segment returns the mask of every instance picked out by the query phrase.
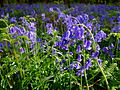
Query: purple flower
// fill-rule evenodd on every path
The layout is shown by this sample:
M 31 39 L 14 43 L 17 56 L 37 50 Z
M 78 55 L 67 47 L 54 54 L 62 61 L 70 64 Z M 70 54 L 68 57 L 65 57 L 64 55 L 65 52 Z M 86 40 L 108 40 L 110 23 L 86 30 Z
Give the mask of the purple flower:
M 101 30 L 100 32 L 96 33 L 95 38 L 95 42 L 101 42 L 103 40 L 101 39 L 106 39 L 106 33 L 103 33 L 105 32 Z
M 21 54 L 25 52 L 24 49 L 25 48 L 20 47 L 19 50 L 20 48 L 20 52 Z
M 47 23 L 46 25 L 47 31 L 48 34 L 52 34 L 52 30 L 53 28 L 51 23 Z
M 100 59 L 98 59 L 98 63 L 101 64 L 102 62 L 102 60 Z
M 82 61 L 82 55 L 78 55 L 77 61 L 80 62 Z
M 80 27 L 75 27 L 76 31 L 75 29 L 75 34 L 74 38 L 79 39 L 77 40 L 82 40 L 84 37 L 84 31 L 85 31 L 83 27 L 78 28 Z
M 34 31 L 36 31 L 35 22 L 29 22 L 31 23 L 26 22 L 26 26 L 27 26 L 29 30 Z
M 109 49 L 113 49 L 114 47 L 113 43 L 110 43 L 112 44 L 108 46 Z
M 70 65 L 70 69 L 74 69 L 75 68 L 75 64 L 73 63 L 71 64 Z
M 91 46 L 92 42 L 89 40 L 84 40 L 84 45 L 83 45 L 86 50 L 91 50 L 92 49 Z
M 116 25 L 118 26 L 114 26 L 111 30 L 111 32 L 116 33 L 120 32 L 120 25 Z
M 76 53 L 81 53 L 81 51 L 82 53 L 81 48 L 79 44 L 77 47 Z
M 118 16 L 117 21 L 118 19 L 118 23 L 120 23 L 120 16 Z
M 100 49 L 100 47 L 97 43 L 96 48 L 96 50 L 99 51 Z
M 99 51 L 94 52 L 92 54 L 92 58 L 97 59 L 99 54 Z
M 41 15 L 43 21 L 45 18 L 45 14 L 43 13 Z
M 63 60 L 60 62 L 60 66 L 61 65 L 67 61 Z
M 91 59 L 88 59 L 85 65 L 85 69 L 87 69 L 87 70 L 91 67 L 92 67 Z
M 68 45 L 66 45 L 61 47 L 63 48 L 61 49 L 68 50 Z
M 42 41 L 41 37 L 40 39 L 39 37 L 37 40 L 38 43 L 41 43 Z
M 73 53 L 71 52 L 68 54 L 73 55 Z
M 54 11 L 53 8 L 49 8 L 49 11 L 52 12 Z
M 54 49 L 52 49 L 53 55 L 56 55 L 56 50 Z
M 3 49 L 5 45 L 4 46 L 3 42 L 0 42 L 0 49 Z
M 102 66 L 102 61 L 103 60 L 99 59 L 97 60 L 100 66 L 101 68 Z M 97 66 L 98 66 L 98 65 L 97 64 Z
M 59 67 L 60 71 L 61 71 L 65 70 L 61 67 Z
M 76 73 L 76 75 L 80 76 L 80 75 L 84 76 L 84 71 L 85 69 L 83 65 L 82 67 L 81 65 L 80 70 L 79 69 Z
M 17 23 L 17 21 L 15 17 L 14 17 L 10 19 L 10 22 Z
M 80 62 L 77 62 L 75 66 L 76 69 L 80 69 Z
M 70 31 L 68 30 L 69 31 L 65 31 L 63 35 L 63 39 L 68 40 L 70 40 Z
M 11 34 L 15 34 L 16 30 L 15 27 L 10 27 L 9 32 Z
M 102 51 L 103 50 L 106 54 L 107 53 L 109 49 L 107 48 L 109 47 L 103 47 Z
M 27 34 L 32 43 L 35 43 L 36 41 L 36 33 L 32 31 L 29 31 L 28 34 Z
M 115 55 L 111 52 L 113 51 L 109 51 L 108 53 L 112 59 Z
M 120 46 L 118 48 L 120 51 Z

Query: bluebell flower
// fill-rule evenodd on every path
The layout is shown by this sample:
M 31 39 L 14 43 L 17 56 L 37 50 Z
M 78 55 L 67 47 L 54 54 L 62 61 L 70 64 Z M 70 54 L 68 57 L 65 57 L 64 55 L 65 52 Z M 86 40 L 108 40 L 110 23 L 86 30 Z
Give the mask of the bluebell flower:
M 86 23 L 86 27 L 88 27 L 91 31 L 93 28 L 93 22 L 88 22 Z
M 76 69 L 80 69 L 80 62 L 77 62 L 75 66 Z
M 118 19 L 118 23 L 120 23 L 120 16 L 118 16 L 117 21 Z
M 108 47 L 109 49 L 113 49 L 114 48 L 114 44 L 112 42 Z
M 98 43 L 96 46 L 96 50 L 99 51 L 100 49 L 100 47 Z
M 77 61 L 80 62 L 82 61 L 82 55 L 78 55 Z
M 19 50 L 20 48 L 20 52 L 21 54 L 25 52 L 24 49 L 25 48 L 20 47 Z
M 88 59 L 85 65 L 85 69 L 88 70 L 91 66 L 92 68 L 92 64 L 91 61 L 93 60 L 89 59 Z
M 79 69 L 76 73 L 76 75 L 80 76 L 80 75 L 84 76 L 84 71 L 85 69 L 83 65 L 82 67 L 81 65 L 80 70 Z
M 82 51 L 81 52 L 81 47 L 82 46 L 78 45 L 76 51 L 76 53 L 81 53 Z
M 68 45 L 64 45 L 66 46 L 62 46 L 62 49 L 68 50 Z
M 10 20 L 11 23 L 17 23 L 16 17 L 12 17 Z
M 101 59 L 97 59 L 97 60 L 99 64 L 101 68 L 102 66 L 102 60 Z M 97 64 L 96 66 L 98 66 Z
M 63 64 L 67 61 L 64 60 L 63 59 L 60 63 L 61 66 Z
M 25 24 L 26 20 L 24 17 L 20 17 L 19 20 L 22 20 L 23 24 L 24 22 Z
M 40 39 L 39 37 L 37 40 L 38 43 L 41 43 L 42 41 L 41 37 Z
M 102 51 L 103 50 L 106 54 L 107 53 L 109 49 L 107 48 L 109 47 L 103 47 Z
M 114 58 L 115 55 L 111 52 L 113 51 L 109 51 L 108 53 L 112 59 L 113 58 Z
M 50 10 L 48 11 L 53 12 L 54 11 L 52 7 L 48 9 Z
M 35 22 L 29 22 L 31 23 L 26 22 L 26 26 L 27 26 L 29 30 L 33 31 L 37 31 L 36 30 L 35 24 L 36 26 Z
M 13 33 L 14 35 L 16 31 L 17 31 L 15 27 L 10 27 L 9 29 L 9 33 L 13 35 Z
M 59 70 L 62 71 L 64 70 L 63 67 L 59 67 Z
M 47 31 L 48 34 L 52 34 L 52 32 L 53 28 L 51 23 L 47 23 L 46 25 Z
M 4 47 L 4 46 L 3 42 L 0 42 L 0 49 L 3 49 Z
M 56 50 L 54 49 L 52 49 L 53 55 L 56 55 Z
M 45 13 L 43 13 L 41 15 L 43 21 L 45 18 Z
M 70 65 L 70 69 L 74 69 L 75 68 L 75 64 L 73 63 L 71 64 Z
M 98 59 L 98 63 L 101 64 L 102 62 L 102 60 L 100 59 Z
M 90 17 L 86 14 L 83 15 L 84 23 L 88 22 L 89 18 Z
M 69 53 L 72 57 L 73 53 L 72 52 Z
M 62 39 L 69 40 L 70 40 L 70 31 L 68 30 L 66 31 L 65 31 L 62 37 L 64 38 Z
M 70 69 L 74 69 L 75 67 L 75 65 L 76 61 L 73 61 L 70 65 Z
M 103 33 L 105 32 L 101 30 L 100 32 L 96 33 L 95 38 L 95 42 L 101 42 L 103 38 L 104 41 L 106 38 L 106 33 Z
M 36 42 L 36 33 L 32 31 L 29 31 L 27 35 L 33 44 L 34 43 Z
M 116 33 L 120 32 L 120 25 L 118 25 L 114 26 L 111 30 L 111 32 Z
M 119 51 L 120 50 L 120 46 L 118 46 Z
M 99 54 L 99 51 L 95 51 L 97 52 L 93 52 L 91 56 L 93 57 L 91 58 L 97 59 Z
M 82 27 L 78 28 L 80 27 L 76 27 L 76 29 L 74 33 L 76 35 L 73 37 L 79 40 L 81 40 L 85 37 L 84 34 L 85 29 Z
M 91 50 L 92 49 L 91 46 L 92 42 L 89 40 L 84 40 L 84 44 L 83 47 L 87 50 Z

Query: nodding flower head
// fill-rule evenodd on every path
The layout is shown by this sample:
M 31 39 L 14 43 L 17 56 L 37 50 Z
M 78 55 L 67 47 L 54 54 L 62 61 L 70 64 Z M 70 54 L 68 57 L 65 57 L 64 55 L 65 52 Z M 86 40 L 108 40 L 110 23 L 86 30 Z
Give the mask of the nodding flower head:
M 70 34 L 71 34 L 69 30 L 68 30 L 66 31 L 65 31 L 63 35 L 63 39 L 68 40 L 70 40 Z
M 45 18 L 45 13 L 43 13 L 41 15 L 43 21 Z
M 114 44 L 112 42 L 108 47 L 109 49 L 113 49 L 114 48 Z
M 53 27 L 51 23 L 47 23 L 46 25 L 47 31 L 48 34 L 52 34 L 52 31 Z
M 92 54 L 92 58 L 97 59 L 99 54 L 99 51 L 94 52 Z
M 76 73 L 76 75 L 80 76 L 80 75 L 84 76 L 84 72 L 85 68 L 86 67 L 82 66 L 81 65 L 80 70 L 79 69 Z
M 88 59 L 85 65 L 85 69 L 88 70 L 91 66 L 92 68 L 92 64 L 91 61 L 93 60 L 89 59 Z
M 10 27 L 9 32 L 11 34 L 15 34 L 16 30 L 16 28 L 14 27 Z
M 20 47 L 19 50 L 20 48 L 20 52 L 21 54 L 25 52 L 24 49 L 25 48 Z
M 84 45 L 83 45 L 86 50 L 91 50 L 92 49 L 91 46 L 92 42 L 89 40 L 84 40 Z
M 77 53 L 81 53 L 82 51 L 81 52 L 81 47 L 82 46 L 78 45 L 76 51 Z
M 95 38 L 95 42 L 101 42 L 103 38 L 104 41 L 106 38 L 106 33 L 103 33 L 105 32 L 101 30 L 100 32 L 96 33 Z
M 78 55 L 77 61 L 80 62 L 82 61 L 82 55 Z

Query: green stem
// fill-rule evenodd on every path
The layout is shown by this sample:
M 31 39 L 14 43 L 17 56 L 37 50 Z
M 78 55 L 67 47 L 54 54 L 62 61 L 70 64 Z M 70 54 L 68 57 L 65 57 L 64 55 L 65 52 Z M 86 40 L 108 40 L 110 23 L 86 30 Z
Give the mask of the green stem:
M 18 65 L 19 70 L 20 68 L 20 78 L 22 78 L 22 72 L 18 61 L 18 57 L 16 53 L 16 52 L 15 48 L 13 51 L 15 56 L 16 62 Z
M 84 70 L 85 79 L 87 87 L 87 90 L 89 90 L 89 86 L 88 83 L 86 70 Z M 85 58 L 86 60 L 85 55 L 85 49 L 83 49 L 83 54 L 84 56 L 83 61 L 85 67 Z
M 117 39 L 116 46 L 116 57 L 118 57 L 119 53 L 118 52 L 118 48 L 119 38 L 117 36 L 116 41 Z
M 82 74 L 81 76 L 81 86 L 80 90 L 84 90 L 82 88 Z
M 96 59 L 96 63 L 97 63 L 100 70 L 105 80 L 107 86 L 107 90 L 110 90 L 109 84 L 107 80 L 107 78 L 102 68 Z

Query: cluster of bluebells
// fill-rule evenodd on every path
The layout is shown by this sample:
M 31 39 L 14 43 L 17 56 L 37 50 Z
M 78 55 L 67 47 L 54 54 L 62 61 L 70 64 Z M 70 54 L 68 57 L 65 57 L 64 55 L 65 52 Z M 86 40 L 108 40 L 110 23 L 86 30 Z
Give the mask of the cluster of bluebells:
M 112 43 L 107 47 L 103 47 L 103 49 L 102 49 L 104 53 L 105 53 L 112 58 L 115 56 L 113 51 L 114 47 L 114 44 Z
M 65 31 L 58 36 L 58 42 L 57 40 L 54 44 L 54 48 L 56 48 L 62 50 L 60 51 L 64 50 L 64 52 L 67 52 L 72 49 L 71 48 L 72 46 L 75 47 L 74 50 L 75 52 L 76 50 L 77 58 L 73 59 L 76 61 L 71 61 L 71 64 L 68 66 L 60 67 L 60 71 L 67 70 L 69 69 L 77 71 L 76 74 L 77 75 L 82 75 L 83 77 L 85 69 L 86 70 L 89 70 L 90 67 L 92 67 L 92 60 L 96 59 L 100 65 L 103 62 L 101 61 L 103 60 L 99 59 L 100 51 L 101 48 L 100 48 L 99 44 L 96 44 L 96 51 L 92 50 L 95 49 L 92 47 L 93 41 L 91 36 L 89 32 L 82 26 L 81 26 L 77 24 L 85 25 L 93 34 L 95 43 L 100 43 L 104 40 L 105 40 L 107 36 L 105 32 L 102 30 L 101 29 L 105 24 L 107 20 L 110 22 L 110 25 L 112 24 L 116 24 L 117 23 L 119 25 L 110 26 L 111 28 L 112 26 L 111 32 L 118 33 L 120 30 L 120 24 L 119 26 L 120 20 L 120 16 L 119 14 L 115 15 L 119 17 L 118 18 L 112 17 L 108 17 L 110 16 L 106 14 L 110 12 L 108 11 L 111 9 L 118 11 L 120 10 L 120 8 L 118 7 L 113 7 L 102 5 L 94 6 L 96 5 L 90 5 L 86 6 L 83 4 L 82 4 L 78 6 L 71 5 L 75 8 L 67 12 L 70 14 L 65 14 L 58 8 L 56 6 L 52 8 L 46 9 L 46 7 L 42 7 L 45 9 L 43 10 L 48 10 L 54 14 L 58 13 L 57 19 L 50 23 L 46 23 L 47 34 L 53 36 L 53 30 L 57 30 L 52 26 L 56 25 L 57 26 L 58 25 L 59 27 L 59 22 L 62 22 L 62 25 L 65 26 Z M 35 28 L 36 23 L 34 22 L 28 22 L 24 17 L 20 17 L 19 20 L 21 22 L 20 26 L 17 21 L 17 17 L 15 16 L 11 18 L 8 16 L 10 15 L 5 13 L 9 11 L 13 13 L 10 16 L 15 13 L 16 12 L 14 12 L 16 8 L 14 6 L 12 7 L 8 7 L 7 6 L 6 11 L 1 10 L 0 12 L 2 13 L 0 17 L 3 18 L 4 18 L 6 14 L 9 18 L 11 23 L 16 25 L 14 26 L 9 27 L 9 32 L 12 36 L 13 39 L 17 39 L 20 40 L 14 44 L 17 46 L 19 41 L 20 41 L 21 46 L 22 44 L 21 39 L 17 38 L 20 36 L 26 36 L 30 39 L 25 41 L 25 43 L 29 44 L 30 51 L 31 50 L 33 50 L 35 46 L 36 41 L 40 43 L 42 43 L 41 46 L 42 47 L 46 47 L 47 45 L 47 41 L 42 41 L 41 37 L 40 39 L 39 37 L 37 41 L 36 38 L 36 26 Z M 39 5 L 34 5 L 34 4 L 29 7 L 28 5 L 26 6 L 21 6 L 17 5 L 17 10 L 23 10 L 22 15 L 31 15 L 32 17 L 35 16 L 39 15 L 40 12 Z M 111 45 L 107 47 L 103 47 L 103 52 L 104 52 L 112 57 L 114 57 L 113 53 L 115 52 L 111 51 L 114 49 L 114 44 L 111 44 Z M 84 61 L 86 61 L 84 65 L 82 65 L 83 59 L 86 56 L 82 55 L 83 51 L 82 53 L 83 48 L 88 53 L 91 55 Z M 0 42 L 0 50 L 4 49 L 7 43 L 9 49 L 11 45 L 11 44 L 4 41 L 5 42 Z M 46 18 L 46 14 L 42 12 L 41 16 L 43 21 L 45 22 L 51 20 Z M 23 47 L 19 47 L 19 49 L 21 53 L 25 53 L 26 52 L 24 48 Z M 60 63 L 61 66 L 67 62 L 66 60 L 62 60 Z M 74 56 L 73 50 L 68 53 L 65 53 L 73 56 Z M 56 50 L 54 49 L 52 51 L 53 56 L 54 55 L 56 55 Z M 41 49 L 42 51 L 47 51 L 47 47 L 46 50 L 45 49 Z M 119 43 L 119 50 L 120 48 L 120 41 Z M 95 14 L 96 12 L 96 15 L 92 15 Z M 46 12 L 48 11 L 43 11 Z M 115 21 L 116 19 L 116 23 Z
M 58 11 L 58 20 L 56 21 L 60 21 L 62 20 L 62 25 L 63 23 L 66 27 L 66 31 L 63 32 L 58 41 L 55 42 L 54 47 L 59 47 L 59 49 L 62 49 L 66 51 L 67 52 L 68 52 L 68 49 L 69 51 L 71 47 L 69 46 L 75 46 L 77 47 L 73 49 L 76 49 L 76 54 L 77 52 L 78 56 L 76 60 L 71 62 L 70 66 L 66 66 L 66 62 L 68 62 L 68 58 L 65 59 L 67 60 L 62 60 L 60 63 L 61 67 L 60 68 L 59 67 L 60 71 L 69 70 L 74 70 L 76 71 L 76 75 L 80 75 L 84 76 L 84 72 L 85 70 L 89 70 L 90 67 L 92 67 L 92 60 L 96 59 L 101 66 L 102 60 L 98 58 L 100 53 L 100 51 L 99 53 L 100 47 L 98 43 L 96 46 L 96 50 L 97 51 L 93 52 L 92 41 L 92 39 L 89 32 L 86 32 L 86 29 L 82 26 L 77 25 L 77 24 L 81 24 L 87 26 L 91 31 L 95 33 L 94 35 L 93 33 L 95 41 L 93 42 L 103 42 L 101 41 L 106 39 L 106 37 L 107 37 L 105 32 L 101 30 L 99 29 L 101 28 L 93 28 L 93 23 L 91 23 L 89 19 L 89 15 L 85 14 L 83 15 L 79 15 L 76 17 L 70 16 L 72 15 L 67 15 L 61 12 L 58 8 L 54 7 L 55 8 L 50 8 L 50 11 L 54 12 L 54 9 Z M 83 49 L 89 52 L 90 54 L 91 52 L 91 57 L 90 55 L 89 59 L 85 60 L 85 64 L 83 66 L 82 64 L 84 55 L 82 55 L 82 51 Z M 48 35 L 49 34 L 53 34 L 51 33 L 53 26 L 52 28 L 52 24 L 47 23 L 49 24 L 46 25 Z M 75 55 L 71 52 L 69 53 L 66 53 L 66 57 L 67 55 L 68 54 L 72 56 L 74 56 Z M 60 17 L 61 19 L 59 19 Z
M 23 17 L 18 18 L 20 19 L 21 23 L 22 24 L 17 24 L 17 20 L 16 22 L 15 18 L 12 18 L 10 19 L 11 21 L 10 20 L 11 24 L 14 20 L 14 25 L 11 25 L 9 28 L 9 32 L 7 33 L 11 33 L 10 34 L 12 38 L 12 39 L 16 39 L 16 41 L 13 46 L 11 43 L 4 43 L 5 41 L 4 42 L 0 42 L 0 50 L 4 49 L 4 46 L 8 46 L 9 50 L 11 46 L 12 48 L 14 45 L 17 49 L 18 48 L 21 53 L 24 53 L 25 51 L 24 47 L 22 47 L 23 42 L 24 43 L 26 44 L 27 43 L 28 44 L 31 51 L 33 50 L 36 42 L 36 29 L 35 22 L 29 22 Z M 21 36 L 25 36 L 29 38 L 24 40 L 20 38 L 19 38 Z M 21 47 L 19 47 L 20 45 Z

